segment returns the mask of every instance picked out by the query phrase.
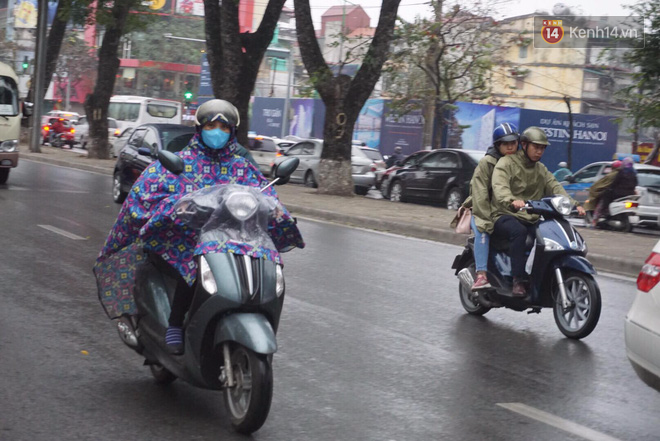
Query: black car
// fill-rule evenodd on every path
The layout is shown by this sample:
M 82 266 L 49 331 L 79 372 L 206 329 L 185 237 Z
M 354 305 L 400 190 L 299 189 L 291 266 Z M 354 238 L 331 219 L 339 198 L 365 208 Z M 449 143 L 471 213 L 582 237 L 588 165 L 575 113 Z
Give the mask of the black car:
M 397 170 L 395 175 L 391 177 L 389 188 L 390 200 L 394 202 L 404 202 L 410 200 L 417 200 L 443 204 L 447 209 L 456 210 L 469 194 L 469 184 L 475 169 L 479 161 L 484 155 L 485 151 L 454 149 L 441 149 L 431 151 L 418 162 L 408 167 Z
M 165 124 L 154 123 L 141 125 L 135 128 L 120 152 L 113 175 L 112 198 L 117 203 L 122 203 L 135 182 L 145 168 L 154 161 L 152 157 L 143 155 L 138 152 L 138 148 L 145 147 L 151 150 L 154 155 L 160 150 L 164 149 L 173 152 L 178 152 L 186 146 L 195 133 L 195 127 L 173 124 Z

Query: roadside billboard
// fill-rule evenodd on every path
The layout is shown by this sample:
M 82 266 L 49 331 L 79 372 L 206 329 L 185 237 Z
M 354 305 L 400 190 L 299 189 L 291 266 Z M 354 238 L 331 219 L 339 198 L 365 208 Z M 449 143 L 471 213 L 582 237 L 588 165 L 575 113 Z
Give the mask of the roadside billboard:
M 412 110 L 405 114 L 401 115 L 389 110 L 387 102 L 385 102 L 384 107 L 379 149 L 382 155 L 391 155 L 394 151 L 394 147 L 401 147 L 404 156 L 423 149 L 422 143 L 423 133 L 425 120 L 421 109 Z

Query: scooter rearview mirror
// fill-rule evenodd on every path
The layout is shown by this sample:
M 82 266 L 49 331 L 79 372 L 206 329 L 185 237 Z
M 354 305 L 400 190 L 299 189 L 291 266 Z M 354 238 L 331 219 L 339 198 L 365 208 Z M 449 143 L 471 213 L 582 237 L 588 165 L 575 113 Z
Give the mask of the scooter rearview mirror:
M 178 175 L 182 173 L 184 169 L 184 164 L 182 159 L 178 156 L 171 152 L 164 150 L 159 150 L 157 157 L 163 166 L 165 168 L 173 174 Z
M 295 171 L 298 166 L 300 161 L 299 158 L 291 157 L 284 160 L 278 165 L 275 173 L 275 177 L 279 178 L 281 180 L 288 180 L 291 174 Z

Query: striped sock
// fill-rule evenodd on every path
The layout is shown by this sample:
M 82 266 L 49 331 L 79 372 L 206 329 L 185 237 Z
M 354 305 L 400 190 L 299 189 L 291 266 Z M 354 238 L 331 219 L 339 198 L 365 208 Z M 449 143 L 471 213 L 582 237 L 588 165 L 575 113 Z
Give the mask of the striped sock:
M 169 326 L 167 329 L 165 339 L 167 345 L 183 344 L 183 331 L 181 327 L 173 326 Z

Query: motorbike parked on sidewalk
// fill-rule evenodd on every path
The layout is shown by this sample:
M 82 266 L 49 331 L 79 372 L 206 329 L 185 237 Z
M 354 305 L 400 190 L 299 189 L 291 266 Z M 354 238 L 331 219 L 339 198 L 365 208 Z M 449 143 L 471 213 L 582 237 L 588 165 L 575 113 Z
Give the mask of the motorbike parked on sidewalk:
M 632 228 L 638 225 L 640 221 L 638 213 L 639 201 L 640 195 L 630 195 L 614 200 L 609 204 L 607 212 L 599 216 L 595 227 L 603 229 L 625 232 L 631 232 Z M 594 210 L 587 210 L 585 220 L 588 225 L 593 225 Z
M 184 354 L 175 356 L 168 351 L 164 338 L 177 281 L 167 273 L 174 270 L 156 256 L 147 254 L 146 262 L 139 265 L 136 272 L 134 298 L 138 314 L 120 316 L 117 327 L 122 341 L 144 357 L 156 382 L 166 385 L 179 378 L 197 387 L 222 391 L 233 427 L 240 433 L 249 434 L 259 429 L 267 418 L 271 404 L 273 389 L 272 355 L 277 351 L 276 334 L 284 301 L 285 283 L 281 265 L 269 260 L 236 253 L 206 253 L 196 257 L 198 272 L 194 297 L 184 324 Z M 234 184 L 226 184 L 196 190 L 181 198 L 175 205 L 176 216 L 188 227 L 200 230 L 199 242 L 232 240 L 236 242 L 275 248 L 268 233 L 268 222 L 277 210 L 277 200 L 263 194 L 261 189 Z M 181 158 L 167 151 L 159 151 L 158 158 L 166 169 L 178 176 L 184 170 Z M 289 158 L 277 166 L 273 183 L 285 183 L 298 165 L 298 158 Z
M 474 238 L 470 237 L 462 253 L 455 257 L 452 267 L 459 279 L 459 296 L 464 309 L 471 315 L 483 315 L 493 308 L 505 307 L 517 311 L 529 310 L 528 313 L 540 313 L 542 308 L 553 308 L 555 322 L 561 332 L 568 338 L 580 339 L 589 335 L 598 323 L 601 310 L 601 296 L 599 288 L 593 276 L 596 272 L 592 265 L 587 259 L 587 245 L 575 228 L 564 218 L 571 213 L 571 201 L 562 195 L 535 200 L 527 201 L 524 208 L 530 213 L 541 215 L 540 219 L 531 230 L 526 242 L 528 253 L 526 271 L 530 276 L 530 282 L 526 297 L 513 297 L 512 292 L 511 262 L 508 253 L 508 242 L 498 242 L 497 237 L 491 236 L 488 265 L 488 279 L 492 288 L 475 292 L 470 291 L 475 278 Z

